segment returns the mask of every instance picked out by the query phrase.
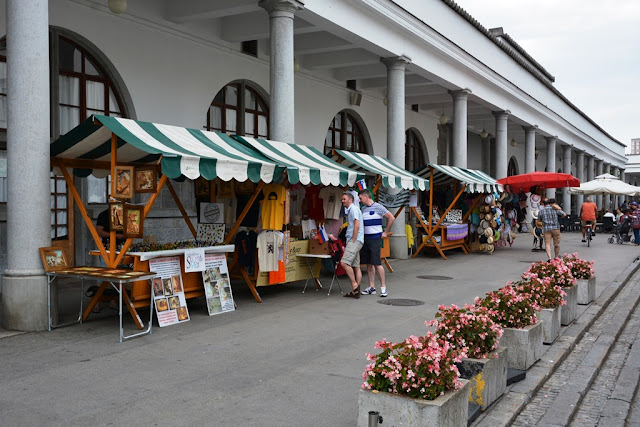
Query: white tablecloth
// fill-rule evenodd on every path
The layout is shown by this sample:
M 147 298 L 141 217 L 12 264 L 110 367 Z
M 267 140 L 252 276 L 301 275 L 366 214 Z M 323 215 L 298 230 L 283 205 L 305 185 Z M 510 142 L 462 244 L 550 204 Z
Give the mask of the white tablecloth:
M 187 249 L 175 249 L 173 250 L 154 251 L 144 252 L 127 252 L 127 256 L 128 255 L 139 257 L 141 261 L 147 261 L 147 260 L 159 257 L 164 257 L 176 255 L 183 255 Z M 220 245 L 216 246 L 204 247 L 205 253 L 225 253 L 232 252 L 236 249 L 234 245 Z

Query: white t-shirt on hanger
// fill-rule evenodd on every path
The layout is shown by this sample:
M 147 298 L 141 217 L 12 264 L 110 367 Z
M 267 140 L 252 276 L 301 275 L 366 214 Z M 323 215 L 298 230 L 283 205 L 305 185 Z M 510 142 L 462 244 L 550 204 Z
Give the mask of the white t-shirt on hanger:
M 284 240 L 284 235 L 282 232 L 270 230 L 265 230 L 258 235 L 257 240 L 258 258 L 260 271 L 278 271 L 278 261 L 282 259 L 283 252 L 282 247 Z
M 337 187 L 326 187 L 321 189 L 319 193 L 319 197 L 323 200 L 323 206 L 326 219 L 339 219 L 342 207 L 341 198 L 343 190 Z

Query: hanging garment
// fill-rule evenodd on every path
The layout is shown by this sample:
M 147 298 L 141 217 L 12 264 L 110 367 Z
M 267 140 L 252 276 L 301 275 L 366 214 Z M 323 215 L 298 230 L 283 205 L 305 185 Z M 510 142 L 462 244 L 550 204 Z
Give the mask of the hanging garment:
M 268 184 L 263 187 L 263 194 L 264 198 L 261 203 L 262 227 L 265 230 L 282 230 L 284 222 L 284 213 L 286 194 L 286 190 L 284 186 L 279 184 Z
M 335 187 L 325 187 L 319 191 L 319 196 L 323 201 L 324 216 L 328 219 L 339 219 L 341 216 L 342 205 L 341 201 L 341 197 L 343 192 L 341 188 Z
M 268 271 L 278 271 L 279 267 L 278 262 L 282 260 L 282 246 L 284 238 L 284 234 L 282 232 L 270 230 L 265 230 L 258 235 L 257 241 L 259 268 L 261 272 Z
M 307 210 L 308 217 L 317 221 L 321 221 L 324 220 L 324 213 L 323 204 L 322 200 L 319 195 L 320 191 L 320 186 L 311 186 L 306 188 L 306 192 Z

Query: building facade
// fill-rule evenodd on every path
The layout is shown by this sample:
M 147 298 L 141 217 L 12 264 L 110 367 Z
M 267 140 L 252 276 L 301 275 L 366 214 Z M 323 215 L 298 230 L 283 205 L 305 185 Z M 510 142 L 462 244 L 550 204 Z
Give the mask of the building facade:
M 76 264 L 90 264 L 91 241 L 63 183 L 49 167 L 48 144 L 94 113 L 200 129 L 210 129 L 314 146 L 321 149 L 341 148 L 383 156 L 409 170 L 430 162 L 484 170 L 496 178 L 537 170 L 569 172 L 584 181 L 604 171 L 624 176 L 624 146 L 556 90 L 553 76 L 501 28 L 488 30 L 451 0 L 162 0 L 150 2 L 114 0 L 0 0 L 0 70 L 0 264 L 2 268 L 3 322 L 6 328 L 32 330 L 46 327 L 46 285 L 37 248 L 53 244 L 69 248 Z M 162 240 L 179 240 L 190 236 L 169 195 L 163 193 L 144 228 Z M 93 219 L 105 208 L 107 180 L 103 175 L 76 179 Z M 192 182 L 174 184 L 191 218 L 196 219 Z M 404 228 L 401 219 L 394 229 L 393 255 L 406 258 Z M 564 192 L 563 208 L 573 211 L 582 201 Z

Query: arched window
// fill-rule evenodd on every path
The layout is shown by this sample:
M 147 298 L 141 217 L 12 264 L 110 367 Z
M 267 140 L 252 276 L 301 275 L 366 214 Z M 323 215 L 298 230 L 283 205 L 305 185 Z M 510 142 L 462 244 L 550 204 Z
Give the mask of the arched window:
M 408 129 L 406 132 L 405 145 L 405 170 L 412 171 L 417 169 L 428 163 L 428 157 L 425 152 L 422 140 L 416 130 L 412 129 Z
M 54 140 L 72 129 L 93 114 L 100 114 L 121 117 L 126 117 L 123 99 L 112 76 L 106 70 L 108 60 L 99 60 L 100 53 L 93 47 L 88 47 L 91 43 L 66 30 L 51 27 L 49 33 L 49 58 L 56 58 L 50 62 L 50 94 L 54 107 L 51 112 L 50 123 L 51 135 Z M 51 173 L 51 238 L 55 240 L 68 240 L 72 232 L 73 225 L 70 220 L 68 191 L 64 179 Z M 0 149 L 6 149 L 7 108 L 6 99 L 7 88 L 6 81 L 6 38 L 1 38 L 0 43 Z M 100 179 L 90 176 L 88 180 L 88 203 L 107 203 L 107 178 Z M 0 202 L 6 202 L 6 177 L 0 176 Z M 0 159 L 6 158 L 6 151 L 0 153 Z
M 217 93 L 209 108 L 206 120 L 206 129 L 221 132 L 250 136 L 258 138 L 269 138 L 269 132 L 268 124 L 269 118 L 269 109 L 265 100 L 256 89 L 244 82 L 236 82 L 227 85 Z
M 355 116 L 346 110 L 341 110 L 333 119 L 326 134 L 324 152 L 329 154 L 332 149 L 340 149 L 354 152 L 367 153 L 364 134 Z
M 122 117 L 123 108 L 117 92 L 108 76 L 94 57 L 76 43 L 60 35 L 58 43 L 58 94 L 59 116 L 59 134 L 63 135 L 93 114 L 99 114 Z
M 507 176 L 512 176 L 517 175 L 519 174 L 518 169 L 517 159 L 513 155 L 509 161 L 507 172 Z

